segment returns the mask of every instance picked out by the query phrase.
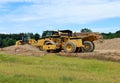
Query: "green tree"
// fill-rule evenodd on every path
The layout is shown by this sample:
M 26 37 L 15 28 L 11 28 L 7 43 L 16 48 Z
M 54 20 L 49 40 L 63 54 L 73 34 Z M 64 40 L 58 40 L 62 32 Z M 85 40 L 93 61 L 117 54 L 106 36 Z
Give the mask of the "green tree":
M 87 28 L 83 28 L 82 30 L 81 28 L 81 32 L 92 32 L 92 30 Z
M 4 47 L 4 43 L 3 39 L 0 38 L 0 48 L 3 48 Z
M 116 32 L 115 35 L 117 38 L 120 38 L 120 30 Z
M 41 37 L 40 36 L 37 32 L 34 36 L 34 39 L 37 40 Z
M 6 42 L 6 46 L 16 45 L 15 44 L 15 40 L 11 38 L 8 38 L 4 41 Z

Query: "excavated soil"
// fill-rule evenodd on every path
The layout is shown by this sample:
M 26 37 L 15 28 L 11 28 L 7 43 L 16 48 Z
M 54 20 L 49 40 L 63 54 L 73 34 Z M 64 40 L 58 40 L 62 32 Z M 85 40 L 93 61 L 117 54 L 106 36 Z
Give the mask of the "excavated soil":
M 13 45 L 15 46 L 6 47 L 0 50 L 2 51 L 2 52 L 10 54 L 22 55 L 26 55 L 37 56 L 42 56 L 46 53 L 44 51 L 40 51 L 39 48 L 37 48 L 31 45 L 17 45 L 19 46 Z
M 96 45 L 95 49 L 98 50 L 120 50 L 120 38 L 116 38 L 114 39 L 109 39 L 103 40 L 103 42 L 96 41 L 95 44 Z
M 57 54 L 61 56 L 72 56 L 81 58 L 90 59 L 92 58 L 93 59 L 105 60 L 110 61 L 120 62 L 120 38 L 117 38 L 113 39 L 103 40 L 102 42 L 96 41 L 95 42 L 95 50 L 94 52 L 84 53 L 66 53 L 62 52 L 58 53 Z M 21 55 L 36 56 L 43 56 L 47 54 L 46 52 L 38 50 L 40 49 L 38 48 L 37 48 L 31 45 L 23 45 L 15 46 L 15 45 L 13 46 L 2 48 L 0 52 L 6 53 L 9 54 Z

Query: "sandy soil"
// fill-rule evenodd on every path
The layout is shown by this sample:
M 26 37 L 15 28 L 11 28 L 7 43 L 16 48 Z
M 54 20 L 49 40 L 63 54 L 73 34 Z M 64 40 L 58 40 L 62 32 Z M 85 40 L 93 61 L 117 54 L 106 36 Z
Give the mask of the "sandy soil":
M 120 38 L 114 38 L 116 39 L 111 39 L 103 40 L 103 42 L 96 41 L 95 44 L 96 45 L 95 49 L 98 50 L 120 50 Z
M 46 52 L 38 50 L 40 49 L 38 48 L 37 48 L 31 45 L 18 45 L 20 46 L 13 45 L 15 46 L 6 47 L 2 49 L 1 48 L 1 52 L 2 52 L 10 54 L 23 55 L 37 56 L 41 56 L 45 55 Z

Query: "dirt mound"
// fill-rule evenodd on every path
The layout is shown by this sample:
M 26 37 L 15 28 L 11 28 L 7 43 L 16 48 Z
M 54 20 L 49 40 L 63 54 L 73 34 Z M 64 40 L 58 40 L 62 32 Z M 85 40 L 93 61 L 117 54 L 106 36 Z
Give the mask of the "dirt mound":
M 2 49 L 2 53 L 3 52 L 11 54 L 24 55 L 34 55 L 39 56 L 37 55 L 41 56 L 44 55 L 45 52 L 44 51 L 40 51 L 39 48 L 37 48 L 31 45 L 17 45 L 19 46 L 13 45 L 15 46 L 6 47 Z
M 97 50 L 120 50 L 120 38 L 116 38 L 114 39 L 107 39 L 102 42 L 101 43 L 96 41 L 95 44 L 96 47 L 94 48 Z

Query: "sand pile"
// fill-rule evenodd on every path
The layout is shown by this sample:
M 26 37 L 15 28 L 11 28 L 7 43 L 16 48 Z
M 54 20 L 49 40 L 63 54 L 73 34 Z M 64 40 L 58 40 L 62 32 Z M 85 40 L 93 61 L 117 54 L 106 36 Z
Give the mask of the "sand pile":
M 101 42 L 95 42 L 96 47 L 94 48 L 97 50 L 120 50 L 120 38 L 117 38 L 113 39 L 109 39 L 103 40 L 103 42 L 99 43 Z
M 17 45 L 19 46 L 13 45 L 15 46 L 6 47 L 2 49 L 3 52 L 11 54 L 24 55 L 34 55 L 39 56 L 37 55 L 41 56 L 44 55 L 45 52 L 44 51 L 40 51 L 39 48 L 35 47 L 31 45 Z

